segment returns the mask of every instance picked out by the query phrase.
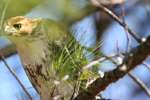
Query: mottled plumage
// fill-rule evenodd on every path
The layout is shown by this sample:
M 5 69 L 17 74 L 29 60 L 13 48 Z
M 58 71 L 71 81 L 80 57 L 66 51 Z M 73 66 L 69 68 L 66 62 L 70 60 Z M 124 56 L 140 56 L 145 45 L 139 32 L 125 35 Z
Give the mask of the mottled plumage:
M 52 92 L 53 89 L 52 89 L 55 85 L 53 82 L 56 77 L 55 76 L 55 72 L 51 66 L 52 66 L 53 57 L 54 59 L 56 55 L 57 57 L 57 51 L 63 47 L 63 44 L 65 44 L 66 39 L 69 35 L 67 29 L 62 25 L 58 22 L 53 21 L 51 20 L 37 19 L 33 19 L 21 16 L 16 16 L 18 17 L 13 17 L 9 19 L 5 22 L 4 28 L 5 32 L 4 36 L 11 40 L 16 46 L 16 48 L 20 56 L 21 60 L 23 64 L 27 74 L 32 83 L 35 88 L 39 93 L 42 97 L 40 97 L 44 100 L 48 100 L 47 96 L 45 96 L 46 93 L 51 92 Z M 46 84 L 50 84 L 48 86 L 44 85 Z M 43 79 L 42 77 L 44 77 L 44 81 Z

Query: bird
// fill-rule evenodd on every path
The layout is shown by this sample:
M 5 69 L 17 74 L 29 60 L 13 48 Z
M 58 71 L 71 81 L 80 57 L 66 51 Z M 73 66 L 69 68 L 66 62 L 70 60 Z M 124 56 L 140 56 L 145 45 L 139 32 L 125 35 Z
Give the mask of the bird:
M 97 77 L 97 75 L 91 71 L 83 70 L 82 71 L 82 66 L 84 66 L 88 62 L 83 52 L 86 48 L 78 43 L 67 27 L 63 23 L 55 21 L 49 19 L 35 18 L 31 18 L 24 16 L 16 16 L 10 18 L 5 21 L 4 26 L 4 32 L 2 36 L 7 38 L 8 39 L 15 45 L 26 73 L 32 84 L 36 90 L 40 95 L 42 100 L 52 100 L 53 97 L 61 97 L 61 100 L 63 96 L 64 97 L 68 100 L 74 91 L 74 85 L 76 88 L 76 84 L 80 81 L 80 85 L 82 83 L 84 84 L 78 86 L 80 88 L 84 89 L 86 82 L 85 80 L 88 80 L 90 74 L 90 78 L 92 76 Z M 67 79 L 69 83 L 65 84 Z M 69 81 L 68 79 L 69 76 Z
M 13 17 L 7 20 L 4 26 L 5 27 L 4 30 L 6 32 L 7 38 L 9 38 L 16 46 L 18 52 L 24 65 L 32 65 L 41 66 L 44 64 L 45 67 L 47 67 L 50 65 L 44 63 L 50 63 L 50 56 L 52 53 L 50 46 L 51 45 L 61 46 L 61 43 L 64 42 L 68 32 L 63 26 L 51 20 L 35 19 L 28 18 L 23 16 L 16 16 L 18 17 Z M 49 61 L 46 61 L 47 60 Z
M 23 16 L 14 16 L 16 17 L 12 17 L 5 21 L 4 26 L 4 32 L 3 37 L 7 37 L 13 44 L 15 44 L 17 51 L 21 59 L 21 61 L 32 84 L 38 92 L 42 91 L 49 92 L 47 88 L 47 87 L 44 86 L 43 87 L 41 82 L 44 82 L 50 78 L 48 77 L 53 77 L 55 73 L 54 69 L 53 71 L 52 68 L 52 62 L 55 58 L 59 52 L 57 51 L 61 51 L 61 50 L 65 44 L 68 37 L 70 37 L 68 29 L 62 24 L 58 22 L 48 19 L 35 18 L 31 18 Z M 44 79 L 40 77 L 44 77 L 45 81 Z M 51 69 L 50 71 L 47 70 Z M 45 93 L 41 94 L 44 95 L 44 94 Z M 47 99 L 42 99 L 45 100 Z

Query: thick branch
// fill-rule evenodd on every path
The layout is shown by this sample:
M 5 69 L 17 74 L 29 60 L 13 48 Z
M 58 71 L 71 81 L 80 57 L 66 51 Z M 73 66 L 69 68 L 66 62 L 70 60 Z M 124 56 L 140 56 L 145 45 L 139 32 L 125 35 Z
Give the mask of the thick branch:
M 144 43 L 143 43 L 135 48 L 131 50 L 131 51 L 128 57 L 126 57 L 125 62 L 126 67 L 127 65 L 127 70 L 125 71 L 120 70 L 120 69 L 119 65 L 115 70 L 108 72 L 106 72 L 104 77 L 103 78 L 99 78 L 92 83 L 86 90 L 80 92 L 79 95 L 73 100 L 93 100 L 98 93 L 102 91 L 111 83 L 115 82 L 121 78 L 138 65 L 142 63 L 147 57 L 150 53 L 150 36 L 146 39 L 148 40 Z

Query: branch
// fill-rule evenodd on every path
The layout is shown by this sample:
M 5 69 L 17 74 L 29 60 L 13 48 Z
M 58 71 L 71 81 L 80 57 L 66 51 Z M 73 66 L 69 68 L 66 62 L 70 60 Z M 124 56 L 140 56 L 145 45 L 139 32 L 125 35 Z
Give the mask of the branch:
M 147 63 L 143 62 L 143 64 L 150 72 L 150 65 Z
M 82 70 L 87 69 L 89 69 L 95 65 L 100 63 L 106 60 L 111 59 L 114 57 L 117 57 L 117 55 L 107 56 L 103 55 L 103 56 L 96 59 L 95 59 L 89 63 L 87 65 L 83 66 Z M 111 61 L 114 63 L 115 63 L 115 61 Z
M 86 90 L 81 91 L 78 95 L 74 100 L 93 100 L 97 94 L 104 90 L 109 84 L 115 82 L 121 78 L 138 65 L 142 63 L 147 57 L 150 53 L 150 36 L 148 37 L 146 42 L 142 43 L 138 46 L 137 47 L 132 49 L 127 57 L 125 57 L 124 61 L 124 65 L 122 66 L 118 66 L 115 70 L 108 72 L 106 72 L 104 77 L 103 78 L 99 78 L 94 81 Z M 122 68 L 120 67 L 124 67 L 125 65 L 127 69 L 125 70 L 121 70 Z
M 28 92 L 24 86 L 15 73 L 9 66 L 5 60 L 5 59 L 2 55 L 1 58 L 6 67 L 14 77 L 17 81 L 21 87 L 27 95 L 29 98 L 29 100 L 32 100 L 32 97 Z
M 142 42 L 140 38 L 136 32 L 132 31 L 124 21 L 124 20 L 121 19 L 114 13 L 102 4 L 101 4 L 100 0 L 96 0 L 99 5 L 97 6 L 106 13 L 113 19 L 117 22 L 124 28 L 125 28 L 128 33 L 139 43 L 141 43 Z
M 146 94 L 150 97 L 150 91 L 148 87 L 137 77 L 130 73 L 128 73 L 129 76 L 142 88 Z

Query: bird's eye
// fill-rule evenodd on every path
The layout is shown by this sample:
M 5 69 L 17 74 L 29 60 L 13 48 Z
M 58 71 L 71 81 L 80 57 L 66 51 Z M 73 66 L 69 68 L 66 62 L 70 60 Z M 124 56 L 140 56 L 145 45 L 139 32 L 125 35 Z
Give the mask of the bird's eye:
M 20 29 L 21 28 L 21 24 L 15 24 L 12 26 L 16 29 Z

